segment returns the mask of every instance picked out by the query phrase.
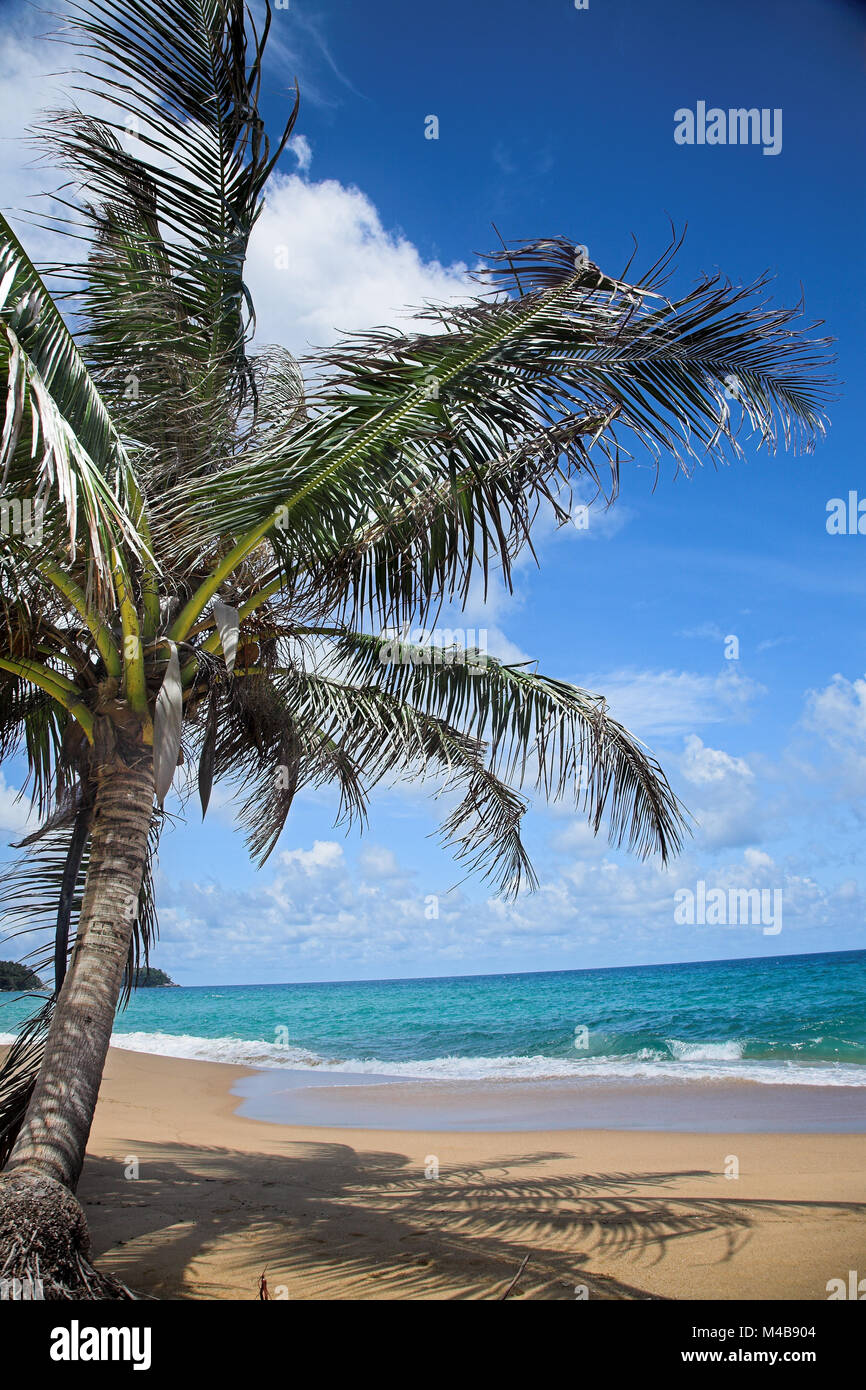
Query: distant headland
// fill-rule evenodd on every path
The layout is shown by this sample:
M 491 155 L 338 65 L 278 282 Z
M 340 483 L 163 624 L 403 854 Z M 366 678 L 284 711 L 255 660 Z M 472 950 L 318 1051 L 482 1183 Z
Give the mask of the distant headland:
M 41 990 L 46 988 L 36 973 L 27 967 L 13 961 L 0 961 L 0 991 Z
M 135 988 L 166 987 L 180 987 L 164 971 L 151 967 L 146 967 L 136 972 L 133 983 Z
M 23 965 L 10 961 L 0 961 L 0 991 L 44 990 L 48 988 L 35 972 Z M 136 971 L 134 982 L 134 988 L 179 987 L 164 971 L 150 966 Z

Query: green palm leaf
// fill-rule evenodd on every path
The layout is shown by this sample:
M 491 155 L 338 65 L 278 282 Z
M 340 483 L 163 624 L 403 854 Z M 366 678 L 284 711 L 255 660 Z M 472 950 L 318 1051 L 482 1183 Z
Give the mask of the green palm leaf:
M 333 663 L 351 683 L 374 683 L 399 702 L 406 701 L 489 745 L 491 772 L 520 788 L 529 783 L 550 802 L 568 798 L 586 813 L 596 833 L 607 819 L 611 841 L 644 856 L 656 850 L 664 862 L 681 847 L 685 819 L 661 769 L 642 744 L 609 715 L 604 698 L 522 667 L 505 665 L 479 651 L 422 647 L 398 640 L 346 632 L 335 641 Z
M 73 559 L 80 544 L 101 575 L 107 575 L 111 544 L 126 544 L 140 550 L 136 530 L 127 511 L 136 484 L 128 452 L 77 347 L 47 289 L 8 223 L 0 214 L 0 386 L 6 405 L 0 452 L 0 495 L 8 507 L 11 499 L 65 512 L 67 539 Z M 4 545 L 20 550 L 33 544 L 33 536 L 4 524 Z M 39 523 L 42 529 L 51 528 L 51 515 Z
M 321 386 L 307 395 L 307 420 L 298 423 L 287 400 L 288 433 L 278 425 L 212 477 L 180 479 L 157 506 L 158 526 L 193 555 L 239 537 L 235 554 L 247 553 L 265 537 L 286 574 L 315 569 L 320 584 L 329 573 L 345 595 L 348 581 L 355 604 L 397 617 L 456 592 L 465 595 L 475 567 L 498 563 L 507 583 L 513 558 L 526 546 L 539 503 L 548 500 L 562 519 L 568 511 L 561 494 L 580 474 L 615 493 L 622 458 L 634 450 L 673 457 L 682 468 L 698 457 L 720 462 L 740 454 L 744 420 L 755 446 L 811 447 L 824 429 L 826 339 L 810 340 L 791 328 L 798 314 L 762 302 L 763 282 L 744 290 L 710 279 L 676 302 L 661 300 L 645 283 L 605 293 L 585 287 L 576 245 L 562 239 L 512 252 L 513 274 L 519 282 L 524 258 L 539 277 L 538 258 L 548 256 L 545 287 L 506 301 L 428 310 L 441 331 L 407 336 L 387 329 L 354 337 L 313 360 L 329 369 Z M 255 467 L 256 489 L 248 488 L 249 468 Z
M 291 132 L 298 102 L 272 148 L 257 110 L 262 55 L 270 23 L 269 10 L 261 37 L 247 26 L 244 5 L 224 0 L 166 0 L 157 15 L 148 0 L 104 0 L 99 4 L 72 4 L 67 21 L 70 39 L 88 55 L 86 72 L 110 110 L 101 121 L 75 110 L 54 113 L 41 132 L 59 160 L 83 182 L 85 215 L 94 241 L 88 261 L 55 267 L 82 300 L 89 329 L 84 350 L 118 410 L 153 447 L 154 487 L 175 474 L 213 468 L 217 449 L 228 449 L 234 417 L 255 390 L 254 373 L 245 353 L 254 313 L 242 275 L 249 236 L 262 207 L 263 188 Z

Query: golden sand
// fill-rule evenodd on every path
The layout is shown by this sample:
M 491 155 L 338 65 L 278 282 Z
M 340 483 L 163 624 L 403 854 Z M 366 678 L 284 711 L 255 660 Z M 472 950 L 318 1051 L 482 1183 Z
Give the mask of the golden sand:
M 79 1194 L 88 1214 L 98 1263 L 138 1290 L 163 1298 L 255 1299 L 263 1270 L 272 1296 L 295 1299 L 452 1299 L 500 1297 L 527 1254 L 530 1261 L 511 1297 L 546 1299 L 602 1298 L 827 1299 L 827 1281 L 866 1267 L 866 1134 L 702 1134 L 585 1130 L 435 1133 L 286 1126 L 238 1117 L 231 1088 L 247 1071 L 225 1064 L 187 1061 L 111 1049 Z M 739 1178 L 725 1177 L 731 1154 L 739 1161 Z

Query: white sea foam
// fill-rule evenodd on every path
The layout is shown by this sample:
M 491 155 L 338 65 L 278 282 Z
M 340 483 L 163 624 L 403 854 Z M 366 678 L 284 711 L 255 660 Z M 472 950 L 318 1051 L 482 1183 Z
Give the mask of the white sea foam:
M 122 1049 L 194 1060 L 215 1061 L 257 1067 L 301 1069 L 318 1066 L 325 1061 L 317 1055 L 299 1048 L 260 1041 L 244 1040 L 231 1037 L 207 1038 L 193 1035 L 139 1032 L 120 1033 L 114 1032 L 111 1039 L 112 1046 Z
M 649 1048 L 623 1056 L 550 1058 L 545 1056 L 443 1057 L 397 1061 L 383 1059 L 327 1058 L 303 1048 L 229 1037 L 212 1038 L 161 1033 L 133 1032 L 112 1034 L 112 1044 L 119 1048 L 165 1056 L 230 1063 L 254 1068 L 298 1070 L 314 1069 L 326 1073 L 427 1080 L 506 1080 L 521 1081 L 593 1078 L 612 1081 L 747 1080 L 766 1083 L 824 1086 L 866 1086 L 866 1066 L 848 1063 L 805 1063 L 782 1060 L 771 1061 L 743 1059 L 741 1042 L 696 1043 L 667 1039 L 670 1056 Z
M 779 1059 L 774 1061 L 743 1059 L 741 1042 L 697 1043 L 667 1038 L 669 1057 L 651 1048 L 620 1056 L 551 1058 L 542 1056 L 444 1057 L 398 1061 L 382 1059 L 328 1058 L 302 1048 L 233 1037 L 216 1038 L 148 1032 L 113 1033 L 112 1045 L 122 1049 L 173 1057 L 235 1064 L 258 1069 L 317 1070 L 330 1074 L 365 1075 L 398 1079 L 520 1081 L 591 1078 L 610 1081 L 747 1080 L 769 1084 L 827 1086 L 866 1086 L 866 1066 L 849 1063 L 807 1063 Z M 10 1045 L 15 1035 L 0 1032 L 0 1045 Z
M 668 1038 L 667 1043 L 674 1059 L 692 1062 L 715 1061 L 736 1061 L 742 1058 L 743 1053 L 742 1044 L 736 1040 L 722 1043 L 690 1043 Z

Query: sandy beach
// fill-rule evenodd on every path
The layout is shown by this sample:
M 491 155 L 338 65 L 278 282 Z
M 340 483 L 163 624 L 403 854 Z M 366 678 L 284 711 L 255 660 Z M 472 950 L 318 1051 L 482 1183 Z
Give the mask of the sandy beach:
M 538 1299 L 827 1299 L 826 1281 L 866 1267 L 866 1135 L 826 1133 L 701 1133 L 586 1129 L 432 1132 L 275 1124 L 238 1115 L 234 1087 L 251 1076 L 244 1068 L 111 1049 L 79 1193 L 91 1225 L 97 1262 L 140 1291 L 165 1299 L 254 1299 L 264 1270 L 272 1296 L 293 1299 L 492 1299 L 502 1295 L 526 1255 L 530 1261 L 512 1297 Z M 725 1177 L 733 1155 L 739 1162 L 739 1178 Z

